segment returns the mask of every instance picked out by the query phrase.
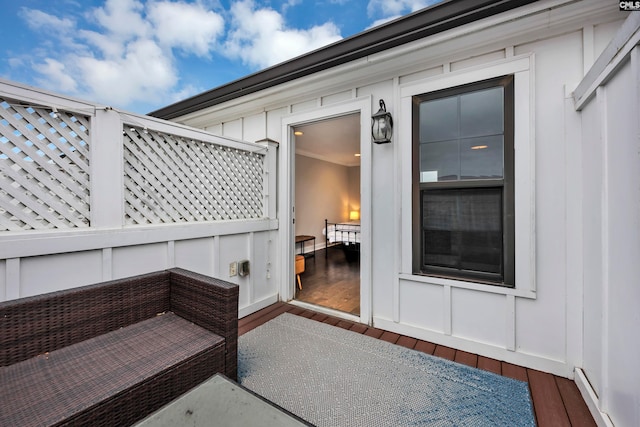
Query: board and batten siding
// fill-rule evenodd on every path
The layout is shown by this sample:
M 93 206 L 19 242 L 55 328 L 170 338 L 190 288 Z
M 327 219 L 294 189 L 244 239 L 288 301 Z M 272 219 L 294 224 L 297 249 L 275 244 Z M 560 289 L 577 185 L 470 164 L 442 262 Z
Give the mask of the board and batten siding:
M 572 92 L 612 37 L 625 17 L 603 2 L 542 1 L 500 15 L 361 59 L 179 118 L 180 122 L 213 130 L 223 135 L 246 139 L 250 132 L 256 140 L 267 137 L 281 143 L 280 178 L 289 179 L 285 169 L 291 160 L 283 154 L 290 137 L 282 123 L 291 123 L 301 117 L 325 118 L 341 106 L 365 102 L 376 112 L 378 100 L 383 98 L 395 122 L 393 143 L 384 145 L 363 144 L 361 190 L 369 205 L 362 204 L 361 217 L 370 219 L 370 236 L 362 251 L 371 257 L 367 272 L 371 310 L 370 320 L 374 326 L 571 378 L 583 359 L 583 266 L 585 262 L 581 253 L 583 207 L 581 177 L 585 171 L 579 159 L 581 151 L 580 113 L 572 108 Z M 512 289 L 413 275 L 411 269 L 411 150 L 410 119 L 407 99 L 414 94 L 493 77 L 502 73 L 516 75 L 516 236 L 516 289 Z M 280 194 L 280 216 L 286 207 L 286 195 Z M 293 239 L 285 226 L 280 231 L 281 239 Z M 371 131 L 364 125 L 360 132 L 367 134 Z M 278 187 L 286 193 L 286 181 Z
M 616 34 L 614 39 L 576 90 L 575 109 L 581 112 L 582 151 L 577 160 L 582 162 L 583 219 L 579 225 L 582 229 L 582 251 L 584 267 L 584 348 L 582 364 L 576 369 L 576 381 L 592 409 L 607 415 L 603 417 L 610 425 L 623 426 L 640 425 L 640 371 L 636 359 L 640 352 L 640 342 L 637 338 L 640 327 L 639 301 L 640 251 L 640 15 L 630 14 Z

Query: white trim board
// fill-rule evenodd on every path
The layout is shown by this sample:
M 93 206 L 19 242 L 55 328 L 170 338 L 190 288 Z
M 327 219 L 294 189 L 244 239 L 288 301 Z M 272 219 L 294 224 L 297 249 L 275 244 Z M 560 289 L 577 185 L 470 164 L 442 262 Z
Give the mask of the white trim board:
M 372 308 L 372 266 L 371 261 L 372 245 L 371 215 L 372 211 L 372 190 L 371 186 L 372 176 L 371 166 L 372 162 L 372 145 L 370 139 L 370 118 L 372 114 L 372 99 L 368 96 L 348 100 L 327 106 L 322 106 L 302 112 L 290 114 L 281 119 L 281 133 L 283 140 L 279 152 L 280 156 L 279 199 L 281 226 L 279 232 L 281 255 L 281 281 L 279 292 L 283 301 L 293 300 L 295 286 L 293 265 L 295 249 L 293 222 L 295 215 L 292 210 L 295 196 L 295 154 L 293 144 L 293 126 L 355 113 L 360 113 L 361 193 L 361 234 L 360 304 L 361 312 L 359 322 L 371 324 Z
M 588 380 L 584 372 L 581 368 L 575 368 L 575 382 L 592 416 L 599 427 L 615 427 L 608 415 L 600 411 L 599 408 L 600 403 L 597 395 Z
M 629 13 L 629 15 L 613 39 L 598 58 L 586 75 L 574 91 L 575 107 L 576 111 L 581 111 L 588 102 L 596 95 L 596 91 L 598 87 L 603 85 L 614 75 L 616 71 L 628 58 L 634 47 L 640 44 L 640 14 L 636 13 Z

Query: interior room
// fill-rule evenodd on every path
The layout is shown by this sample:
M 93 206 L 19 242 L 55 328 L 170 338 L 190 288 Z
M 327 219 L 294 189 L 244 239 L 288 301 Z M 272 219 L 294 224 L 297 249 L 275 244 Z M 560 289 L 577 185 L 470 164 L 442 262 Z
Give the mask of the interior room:
M 294 130 L 295 140 L 295 225 L 297 262 L 296 267 L 296 300 L 356 315 L 360 313 L 359 221 L 360 217 L 360 118 L 358 113 L 297 126 Z

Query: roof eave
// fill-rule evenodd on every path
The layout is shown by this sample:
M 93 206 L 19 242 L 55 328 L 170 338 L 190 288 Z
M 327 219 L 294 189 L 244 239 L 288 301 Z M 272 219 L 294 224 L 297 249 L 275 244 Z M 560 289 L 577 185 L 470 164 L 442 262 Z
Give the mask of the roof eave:
M 213 106 L 299 78 L 312 74 L 410 42 L 529 4 L 538 0 L 448 0 L 377 27 L 282 63 L 149 113 L 150 116 L 169 120 Z

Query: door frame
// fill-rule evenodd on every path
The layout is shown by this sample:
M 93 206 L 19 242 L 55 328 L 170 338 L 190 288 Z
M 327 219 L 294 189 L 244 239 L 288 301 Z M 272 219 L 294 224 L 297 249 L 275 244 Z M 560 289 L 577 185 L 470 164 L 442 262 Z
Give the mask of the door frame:
M 282 279 L 278 289 L 282 301 L 291 301 L 295 295 L 294 271 L 295 249 L 295 214 L 293 210 L 295 201 L 295 147 L 293 131 L 294 127 L 311 122 L 320 121 L 356 113 L 360 113 L 360 148 L 361 158 L 360 185 L 361 221 L 360 266 L 360 323 L 372 325 L 372 258 L 371 207 L 372 193 L 371 189 L 372 177 L 371 167 L 372 161 L 372 146 L 370 132 L 372 109 L 372 98 L 368 96 L 288 115 L 281 119 L 283 142 L 280 146 L 279 157 L 282 172 L 279 184 L 279 202 L 281 217 L 279 232 Z

